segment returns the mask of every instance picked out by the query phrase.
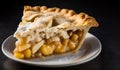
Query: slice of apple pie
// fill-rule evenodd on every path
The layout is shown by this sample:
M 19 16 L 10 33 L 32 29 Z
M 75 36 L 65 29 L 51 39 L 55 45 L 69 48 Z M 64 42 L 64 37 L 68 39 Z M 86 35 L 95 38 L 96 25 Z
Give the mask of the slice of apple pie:
M 16 46 L 13 52 L 15 57 L 20 59 L 27 58 L 39 57 L 48 56 L 55 54 L 62 54 L 67 52 L 76 51 L 80 48 L 85 38 L 85 36 L 88 31 L 91 27 L 95 27 L 99 26 L 99 25 L 95 19 L 96 18 L 91 17 L 84 13 L 80 13 L 78 14 L 76 13 L 72 10 L 56 8 L 57 7 L 52 8 L 48 8 L 45 6 L 37 6 L 33 7 L 29 6 L 25 6 L 23 15 L 22 20 L 19 25 L 16 32 L 15 31 L 14 37 L 18 40 L 15 42 L 15 46 Z

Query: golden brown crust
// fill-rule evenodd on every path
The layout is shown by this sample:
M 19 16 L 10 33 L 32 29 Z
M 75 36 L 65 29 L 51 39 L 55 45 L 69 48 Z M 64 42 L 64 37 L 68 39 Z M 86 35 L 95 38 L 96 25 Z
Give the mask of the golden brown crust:
M 75 11 L 67 9 L 61 9 L 56 7 L 52 8 L 48 8 L 45 6 L 33 6 L 35 7 L 28 6 L 24 6 L 24 13 L 23 20 L 32 15 L 33 14 L 43 12 L 50 13 L 48 12 L 53 12 L 60 13 L 62 15 L 71 19 L 78 20 L 76 21 L 81 22 L 81 19 L 83 21 L 82 25 L 83 25 L 84 27 L 84 25 L 90 27 L 98 27 L 99 25 L 97 21 L 96 22 L 95 18 L 92 17 L 87 15 L 86 13 L 81 13 L 77 14 Z M 82 23 L 78 24 L 79 25 L 81 25 L 81 24 Z
M 91 27 L 98 27 L 99 25 L 95 18 L 92 17 L 87 15 L 86 13 L 80 13 L 77 15 L 77 19 L 81 19 L 83 22 L 82 26 L 83 25 L 85 25 Z

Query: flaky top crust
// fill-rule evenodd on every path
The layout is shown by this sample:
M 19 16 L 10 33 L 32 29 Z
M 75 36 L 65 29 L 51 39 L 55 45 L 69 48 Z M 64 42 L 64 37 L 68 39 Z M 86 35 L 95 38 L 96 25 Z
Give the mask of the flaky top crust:
M 40 13 L 42 12 L 47 13 L 53 12 L 58 13 L 65 17 L 73 20 L 77 20 L 78 26 L 82 25 L 83 26 L 94 27 L 98 27 L 99 25 L 95 18 L 87 15 L 87 14 L 82 12 L 82 13 L 77 14 L 75 11 L 67 9 L 61 9 L 56 7 L 50 8 L 45 7 L 47 6 L 33 6 L 35 7 L 29 6 L 24 6 L 24 11 L 23 15 L 22 20 L 23 21 L 27 18 L 33 14 L 37 13 L 41 12 Z M 31 11 L 35 13 L 26 13 L 28 12 Z M 35 15 L 37 16 L 39 14 Z

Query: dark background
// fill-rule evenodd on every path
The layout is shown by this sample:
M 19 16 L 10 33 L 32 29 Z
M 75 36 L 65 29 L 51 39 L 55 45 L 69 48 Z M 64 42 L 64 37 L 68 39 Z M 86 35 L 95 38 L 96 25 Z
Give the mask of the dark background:
M 0 51 L 0 70 L 4 69 L 13 70 L 42 70 L 46 69 L 59 70 L 96 70 L 120 70 L 120 36 L 120 19 L 119 2 L 114 0 L 112 1 L 105 1 L 107 2 L 100 0 L 87 0 L 89 1 L 81 0 L 14 0 L 16 1 L 8 0 L 2 0 L 4 1 L 0 1 L 0 45 L 1 45 L 5 38 L 6 38 L 14 33 L 17 27 L 17 26 L 21 20 L 23 9 L 24 5 L 29 5 L 33 6 L 38 5 L 42 6 L 44 5 L 50 7 L 56 7 L 72 9 L 78 13 L 80 12 L 84 12 L 96 18 L 100 25 L 98 28 L 92 28 L 89 32 L 95 35 L 100 40 L 102 44 L 102 48 L 103 48 L 101 53 L 98 57 L 91 61 L 83 64 L 70 67 L 60 68 L 48 68 L 31 66 L 23 64 L 13 61 L 9 59 L 4 55 L 3 54 L 1 50 Z

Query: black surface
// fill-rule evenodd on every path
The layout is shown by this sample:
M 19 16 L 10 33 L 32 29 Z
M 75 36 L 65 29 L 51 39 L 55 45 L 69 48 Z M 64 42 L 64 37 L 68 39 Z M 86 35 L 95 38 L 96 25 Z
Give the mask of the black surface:
M 3 40 L 9 36 L 10 35 L 14 33 L 17 27 L 17 26 L 21 20 L 23 7 L 25 5 L 33 5 L 31 6 L 40 5 L 45 5 L 49 7 L 56 7 L 72 9 L 76 11 L 77 13 L 81 12 L 85 12 L 92 16 L 96 18 L 100 25 L 98 28 L 92 28 L 89 32 L 93 34 L 99 38 L 102 44 L 103 49 L 102 50 L 101 54 L 98 57 L 91 61 L 80 65 L 70 67 L 58 68 L 49 68 L 32 66 L 19 63 L 9 59 L 3 54 L 1 50 L 0 51 L 0 70 L 4 69 L 9 70 L 43 70 L 45 69 L 50 70 L 48 69 L 55 70 L 120 70 L 120 40 L 120 18 L 119 3 L 116 1 L 107 1 L 107 2 L 100 0 L 87 0 L 89 1 L 81 0 L 82 1 L 74 0 L 27 0 L 13 1 L 13 2 L 9 0 L 9 3 L 7 0 L 3 0 L 6 2 L 0 2 L 0 44 L 2 44 Z

